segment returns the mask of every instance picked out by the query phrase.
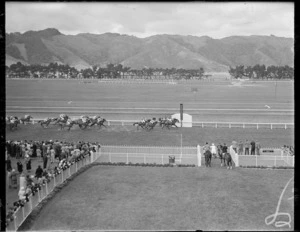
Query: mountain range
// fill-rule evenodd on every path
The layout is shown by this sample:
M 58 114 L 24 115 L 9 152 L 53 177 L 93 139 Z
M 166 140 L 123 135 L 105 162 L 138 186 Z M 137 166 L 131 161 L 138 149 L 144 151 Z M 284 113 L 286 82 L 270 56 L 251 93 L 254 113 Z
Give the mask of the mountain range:
M 82 33 L 75 35 L 67 35 L 63 34 L 54 28 L 49 28 L 41 31 L 28 31 L 24 33 L 6 33 L 6 65 L 9 66 L 14 63 L 19 62 L 26 64 L 47 64 L 56 62 L 60 64 L 67 64 L 80 70 L 95 65 L 102 67 L 109 63 L 120 64 L 136 69 L 141 69 L 145 67 L 158 68 L 177 68 L 196 69 L 203 67 L 206 72 L 224 72 L 228 70 L 230 65 L 233 67 L 238 65 L 253 66 L 257 64 L 269 66 L 272 65 L 287 65 L 294 67 L 294 38 L 277 37 L 272 35 L 268 36 L 260 36 L 256 35 L 248 36 L 232 36 L 220 39 L 216 39 L 206 36 L 190 36 L 161 34 L 143 38 L 115 33 L 94 34 L 86 33 Z

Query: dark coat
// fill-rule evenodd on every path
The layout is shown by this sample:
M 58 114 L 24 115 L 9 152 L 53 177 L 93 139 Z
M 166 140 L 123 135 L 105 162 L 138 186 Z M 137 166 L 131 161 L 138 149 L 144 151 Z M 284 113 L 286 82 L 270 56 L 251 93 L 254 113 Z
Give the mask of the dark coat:
M 36 178 L 41 178 L 43 173 L 43 169 L 40 167 L 39 166 L 36 170 L 35 174 L 36 176 Z
M 17 169 L 19 173 L 22 173 L 23 171 L 23 164 L 21 162 L 17 162 Z

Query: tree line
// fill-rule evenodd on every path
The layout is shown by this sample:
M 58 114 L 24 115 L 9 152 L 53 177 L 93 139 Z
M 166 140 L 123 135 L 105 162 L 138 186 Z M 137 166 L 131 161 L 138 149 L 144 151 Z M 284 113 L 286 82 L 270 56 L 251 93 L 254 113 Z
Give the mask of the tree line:
M 206 75 L 204 70 L 201 66 L 199 69 L 167 68 L 155 68 L 131 69 L 130 67 L 124 66 L 121 64 L 114 64 L 110 63 L 103 67 L 95 65 L 90 68 L 82 69 L 80 71 L 75 68 L 68 65 L 53 63 L 46 65 L 34 64 L 36 65 L 24 65 L 20 62 L 6 67 L 6 78 L 55 78 L 78 79 L 102 79 L 131 78 L 154 79 L 158 79 L 162 78 L 167 79 L 199 79 L 206 78 L 211 75 Z
M 244 67 L 244 65 L 236 66 L 235 68 L 231 67 L 230 66 L 229 73 L 233 78 L 246 78 L 244 77 L 251 79 L 294 79 L 294 68 L 287 65 L 283 66 L 270 66 L 266 67 L 265 65 L 261 65 L 257 64 L 258 65 Z

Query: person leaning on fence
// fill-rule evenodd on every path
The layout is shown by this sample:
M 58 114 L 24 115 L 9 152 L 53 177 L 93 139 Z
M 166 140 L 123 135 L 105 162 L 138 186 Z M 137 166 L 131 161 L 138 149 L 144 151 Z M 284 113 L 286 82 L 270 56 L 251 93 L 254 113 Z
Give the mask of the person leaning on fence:
M 238 145 L 236 141 L 232 141 L 232 148 L 235 152 L 236 154 L 238 150 L 237 151 Z
M 203 152 L 205 152 L 210 149 L 208 142 L 206 142 L 206 143 L 203 147 Z

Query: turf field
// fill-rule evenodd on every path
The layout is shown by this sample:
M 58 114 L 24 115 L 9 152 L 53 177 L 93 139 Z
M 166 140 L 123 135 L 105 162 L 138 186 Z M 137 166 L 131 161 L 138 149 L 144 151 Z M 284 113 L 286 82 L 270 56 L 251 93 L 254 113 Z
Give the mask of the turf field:
M 209 168 L 175 168 L 127 167 L 96 166 L 89 169 L 71 182 L 46 205 L 28 230 L 37 231 L 46 230 L 197 230 L 292 230 L 294 221 L 293 214 L 293 200 L 287 200 L 292 196 L 293 180 L 284 192 L 279 211 L 288 213 L 292 216 L 291 229 L 284 227 L 279 229 L 272 225 L 265 225 L 265 218 L 275 212 L 279 198 L 286 184 L 293 176 L 293 170 L 265 170 L 237 169 L 229 170 Z M 288 221 L 288 218 L 279 216 L 276 220 Z
M 224 81 L 206 82 L 202 81 L 177 84 L 124 84 L 120 83 L 106 84 L 91 80 L 85 82 L 78 80 L 6 80 L 6 114 L 21 116 L 25 114 L 30 114 L 36 118 L 58 115 L 64 113 L 75 116 L 85 114 L 92 115 L 99 114 L 109 120 L 122 119 L 138 120 L 144 118 L 168 116 L 179 112 L 179 103 L 184 104 L 184 112 L 193 115 L 193 121 L 214 122 L 235 122 L 290 123 L 294 121 L 294 87 L 293 82 L 278 82 L 275 86 L 275 82 L 237 82 Z

